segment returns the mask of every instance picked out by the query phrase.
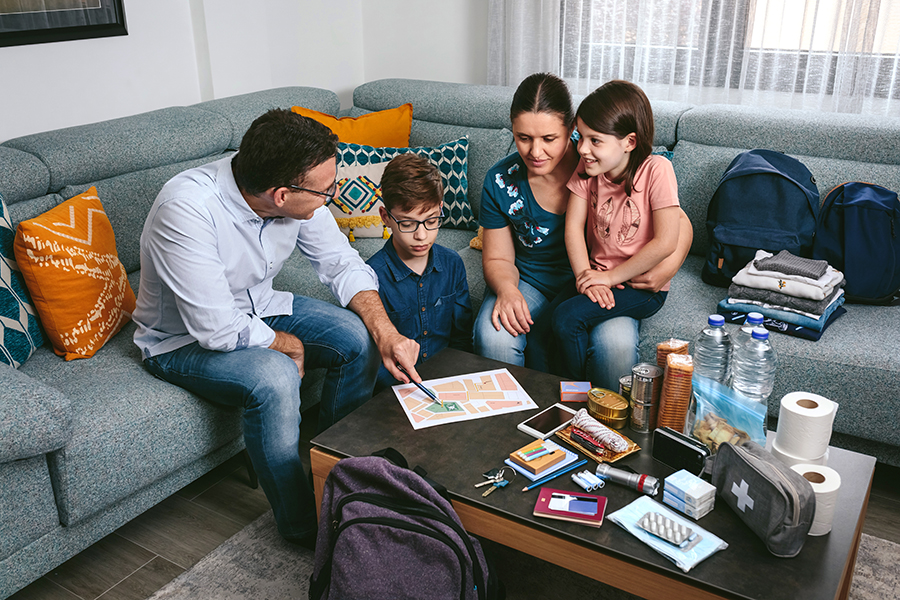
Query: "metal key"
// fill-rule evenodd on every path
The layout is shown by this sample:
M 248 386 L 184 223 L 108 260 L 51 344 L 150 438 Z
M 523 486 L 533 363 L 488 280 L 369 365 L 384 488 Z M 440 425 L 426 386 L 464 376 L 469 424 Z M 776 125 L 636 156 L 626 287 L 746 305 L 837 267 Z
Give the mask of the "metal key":
M 503 471 L 500 469 L 494 468 L 482 474 L 486 479 L 486 480 L 475 485 L 476 488 L 481 487 L 492 484 L 499 480 L 503 478 Z
M 500 480 L 493 482 L 493 487 L 488 488 L 482 495 L 482 497 L 486 497 L 490 494 L 497 489 L 504 487 L 509 484 L 509 480 L 501 479 Z

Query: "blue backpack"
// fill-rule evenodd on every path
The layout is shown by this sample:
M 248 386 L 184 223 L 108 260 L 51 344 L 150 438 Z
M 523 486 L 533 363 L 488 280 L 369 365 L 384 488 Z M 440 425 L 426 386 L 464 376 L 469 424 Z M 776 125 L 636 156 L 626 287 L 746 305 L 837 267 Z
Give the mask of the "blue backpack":
M 710 202 L 706 222 L 710 245 L 702 272 L 702 278 L 706 283 L 727 288 L 736 273 L 754 259 L 757 250 L 762 249 L 776 254 L 782 250 L 787 250 L 798 256 L 811 257 L 819 209 L 819 194 L 814 178 L 806 166 L 796 159 L 782 153 L 769 150 L 757 149 L 739 154 L 726 169 Z
M 823 259 L 845 274 L 845 295 L 848 301 L 872 304 L 890 304 L 900 289 L 900 202 L 896 193 L 878 185 L 860 182 L 848 182 L 835 187 L 826 196 L 822 204 L 812 258 Z

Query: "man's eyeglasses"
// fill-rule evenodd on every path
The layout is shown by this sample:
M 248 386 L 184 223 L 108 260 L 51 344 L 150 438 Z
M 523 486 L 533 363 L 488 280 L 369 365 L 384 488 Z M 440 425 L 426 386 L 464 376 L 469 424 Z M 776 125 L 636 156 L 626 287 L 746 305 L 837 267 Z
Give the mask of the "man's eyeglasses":
M 388 211 L 389 216 L 397 223 L 400 232 L 407 233 L 413 233 L 417 231 L 420 225 L 424 226 L 426 230 L 434 230 L 439 229 L 445 217 L 442 207 L 441 214 L 438 216 L 429 218 L 422 221 L 407 219 L 399 220 Z
M 284 186 L 290 189 L 298 191 L 302 191 L 326 197 L 326 198 L 333 199 L 336 194 L 338 190 L 338 184 L 336 180 L 329 189 L 325 191 L 318 191 L 300 187 L 292 184 L 288 184 Z

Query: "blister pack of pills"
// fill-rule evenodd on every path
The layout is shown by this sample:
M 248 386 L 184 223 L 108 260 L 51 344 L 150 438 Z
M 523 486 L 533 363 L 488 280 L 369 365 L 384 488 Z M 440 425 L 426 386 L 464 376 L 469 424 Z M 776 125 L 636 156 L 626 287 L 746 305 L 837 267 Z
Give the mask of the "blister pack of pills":
M 702 538 L 690 528 L 671 519 L 657 512 L 647 512 L 637 521 L 636 525 L 642 529 L 682 550 L 688 550 L 698 543 Z

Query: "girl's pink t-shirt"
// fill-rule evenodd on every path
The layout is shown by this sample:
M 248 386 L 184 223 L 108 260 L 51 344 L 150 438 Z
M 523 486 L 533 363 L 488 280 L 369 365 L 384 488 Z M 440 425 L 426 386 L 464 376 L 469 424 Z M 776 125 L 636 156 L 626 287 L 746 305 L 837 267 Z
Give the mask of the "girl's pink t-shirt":
M 575 194 L 590 201 L 586 231 L 586 238 L 591 267 L 603 271 L 612 269 L 629 259 L 654 237 L 652 211 L 679 205 L 676 177 L 670 161 L 661 155 L 651 155 L 641 164 L 636 173 L 631 197 L 627 197 L 623 185 L 610 182 L 604 174 L 583 180 L 578 174 L 585 172 L 582 160 L 567 184 L 568 189 Z M 668 291 L 670 283 L 663 285 L 662 291 Z

